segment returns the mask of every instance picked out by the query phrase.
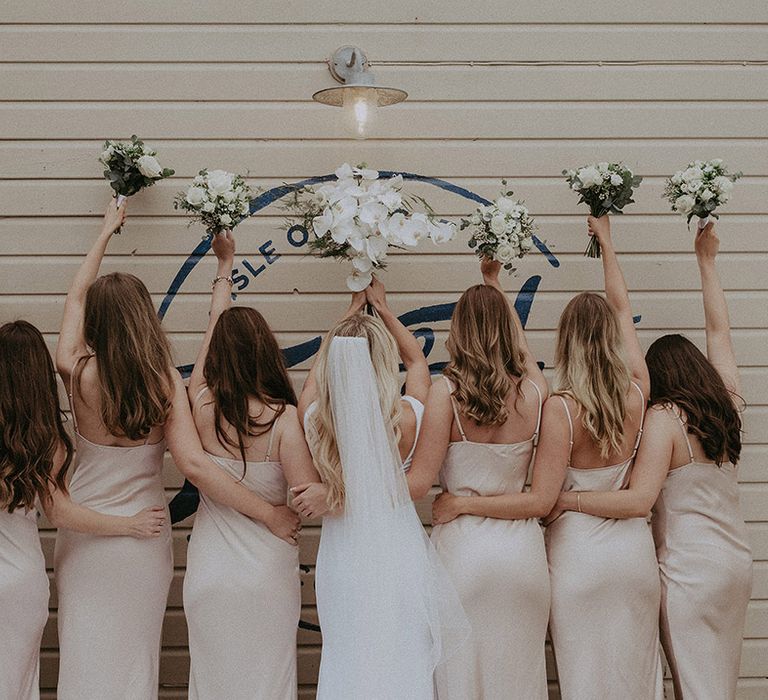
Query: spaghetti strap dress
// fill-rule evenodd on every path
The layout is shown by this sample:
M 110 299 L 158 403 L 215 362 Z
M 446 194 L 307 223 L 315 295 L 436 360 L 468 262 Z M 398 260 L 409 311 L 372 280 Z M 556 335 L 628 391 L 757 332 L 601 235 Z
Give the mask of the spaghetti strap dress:
M 659 635 L 660 581 L 651 530 L 645 518 L 613 519 L 568 511 L 548 526 L 545 535 L 552 590 L 550 628 L 562 700 L 573 700 L 613 698 L 624 700 L 660 700 L 663 696 Z M 611 491 L 626 488 L 642 431 L 642 417 L 632 455 L 620 464 L 598 468 L 574 468 L 569 464 L 563 489 L 567 491 Z M 571 451 L 573 446 L 573 424 L 567 402 L 561 397 L 569 422 Z
M 745 525 L 740 513 L 737 471 L 731 463 L 717 464 L 696 461 L 688 436 L 688 427 L 677 414 L 687 445 L 690 460 L 688 464 L 670 470 L 653 510 L 652 524 L 661 576 L 661 639 L 672 676 L 676 700 L 734 700 L 736 693 L 746 613 L 752 586 L 752 558 Z
M 545 643 L 550 607 L 550 584 L 543 533 L 537 520 L 506 520 L 462 514 L 449 523 L 434 526 L 431 538 L 457 589 L 471 626 L 470 638 L 457 653 L 436 669 L 436 686 L 438 700 L 505 700 L 516 697 L 532 700 L 547 700 Z M 539 397 L 538 417 L 534 434 L 526 441 L 510 444 L 472 443 L 466 437 L 455 401 L 451 396 L 455 421 L 462 440 L 450 444 L 439 476 L 442 489 L 457 496 L 492 496 L 521 492 L 524 488 L 537 441 L 541 417 L 542 396 L 535 383 L 529 380 Z M 451 381 L 445 378 L 451 392 Z

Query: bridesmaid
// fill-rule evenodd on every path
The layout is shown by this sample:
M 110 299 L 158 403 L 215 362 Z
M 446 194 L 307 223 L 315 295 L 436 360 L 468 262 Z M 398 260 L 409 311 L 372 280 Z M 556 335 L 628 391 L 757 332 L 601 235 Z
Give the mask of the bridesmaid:
M 214 700 L 223 697 L 230 699 L 264 698 L 288 700 L 297 697 L 296 638 L 301 606 L 297 537 L 300 518 L 285 505 L 289 486 L 319 481 L 296 412 L 296 397 L 275 338 L 261 314 L 250 307 L 231 308 L 231 275 L 235 245 L 230 231 L 215 235 L 212 246 L 220 264 L 213 286 L 209 324 L 188 385 L 195 422 L 203 446 L 224 473 L 238 480 L 263 499 L 272 517 L 259 523 L 227 506 L 222 505 L 202 494 L 189 546 L 184 588 L 184 606 L 189 629 L 190 667 L 189 698 Z
M 506 700 L 512 694 L 532 700 L 547 698 L 545 646 L 550 600 L 549 575 L 542 531 L 536 519 L 505 519 L 503 514 L 487 515 L 485 502 L 507 493 L 520 493 L 524 488 L 539 432 L 542 403 L 549 390 L 545 379 L 529 349 L 517 313 L 505 298 L 498 280 L 500 265 L 487 260 L 481 263 L 485 284 L 469 288 L 455 305 L 447 347 L 451 358 L 442 379 L 433 384 L 426 407 L 423 431 L 408 478 L 412 498 L 423 498 L 439 474 L 443 493 L 434 503 L 432 540 L 457 589 L 473 630 L 467 643 L 436 671 L 437 696 L 442 700 Z
M 155 536 L 164 517 L 163 508 L 149 508 L 132 517 L 117 517 L 100 514 L 72 503 L 67 496 L 65 477 L 72 460 L 72 443 L 63 426 L 52 360 L 39 330 L 24 320 L 0 326 L 0 487 L 0 629 L 5 631 L 0 637 L 0 697 L 18 700 L 39 699 L 39 652 L 44 626 L 48 617 L 49 583 L 38 533 L 37 510 L 40 503 L 53 525 L 97 534 L 148 537 Z
M 736 466 L 741 452 L 740 384 L 731 338 L 727 306 L 714 262 L 720 245 L 711 222 L 696 236 L 696 253 L 702 281 L 706 329 L 707 357 L 682 335 L 665 335 L 652 344 L 646 356 L 651 380 L 651 407 L 628 489 L 618 492 L 599 492 L 579 495 L 581 511 L 602 517 L 619 518 L 645 517 L 653 507 L 652 522 L 660 568 L 662 589 L 661 638 L 672 675 L 676 700 L 730 700 L 735 699 L 746 611 L 752 585 L 752 564 L 746 529 L 740 513 Z M 578 506 L 574 492 L 562 494 L 557 509 L 572 510 Z
M 562 699 L 605 698 L 653 700 L 663 697 L 658 628 L 660 586 L 652 536 L 645 517 L 617 520 L 584 514 L 580 493 L 576 493 L 577 512 L 568 512 L 551 522 L 545 531 L 552 587 L 551 631 Z M 568 304 L 559 321 L 555 361 L 558 395 L 550 400 L 559 413 L 559 426 L 549 433 L 545 424 L 542 441 L 551 442 L 560 452 L 555 468 L 561 474 L 565 466 L 564 492 L 616 491 L 626 487 L 642 430 L 649 385 L 648 374 L 636 333 L 626 288 L 611 238 L 609 217 L 588 218 L 589 231 L 601 241 L 607 299 L 592 293 L 581 293 Z
M 167 595 L 173 572 L 170 525 L 161 475 L 166 442 L 179 470 L 209 497 L 263 521 L 273 509 L 250 490 L 225 473 L 204 453 L 194 426 L 183 381 L 173 367 L 170 348 L 145 285 L 133 275 L 116 273 L 96 278 L 111 235 L 124 223 L 125 204 L 118 208 L 114 200 L 109 205 L 100 234 L 78 272 L 67 297 L 56 356 L 57 367 L 69 387 L 78 458 L 68 489 L 74 501 L 105 514 L 125 515 L 139 508 L 163 505 L 163 517 L 158 538 L 141 541 L 60 530 L 56 545 L 55 568 L 59 598 L 59 639 L 60 645 L 59 700 L 147 699 L 157 697 L 160 638 Z

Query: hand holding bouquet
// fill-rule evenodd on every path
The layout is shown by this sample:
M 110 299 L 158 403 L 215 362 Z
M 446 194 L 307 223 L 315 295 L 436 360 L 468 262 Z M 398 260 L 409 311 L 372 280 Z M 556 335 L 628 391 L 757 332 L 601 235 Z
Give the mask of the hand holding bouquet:
M 500 195 L 490 205 L 478 207 L 470 218 L 461 220 L 461 230 L 471 227 L 472 231 L 468 244 L 481 259 L 485 258 L 499 262 L 509 273 L 514 270 L 513 263 L 514 259 L 524 257 L 533 247 L 533 237 L 536 227 L 533 219 L 521 201 L 516 201 L 512 198 L 513 192 L 507 188 L 507 180 L 502 180 L 503 188 Z
M 709 216 L 719 218 L 714 210 L 728 201 L 735 181 L 742 176 L 741 172 L 730 175 L 720 158 L 709 161 L 697 160 L 689 164 L 685 170 L 679 171 L 666 181 L 664 195 L 669 200 L 672 210 L 686 216 L 688 225 L 694 216 L 699 216 L 698 229 L 704 228 Z
M 601 162 L 597 164 L 587 165 L 571 170 L 564 170 L 563 173 L 572 190 L 579 193 L 580 197 L 578 203 L 585 203 L 589 206 L 591 216 L 598 218 L 610 213 L 621 214 L 625 205 L 635 202 L 632 198 L 633 192 L 642 181 L 642 177 L 634 176 L 631 170 L 622 164 Z M 600 245 L 597 238 L 593 236 L 585 252 L 586 257 L 600 258 Z
M 174 170 L 162 167 L 156 158 L 157 153 L 133 135 L 130 142 L 122 142 L 107 140 L 99 160 L 105 167 L 104 174 L 119 201 L 118 206 L 122 203 L 121 197 L 129 197 L 163 179 L 174 175 Z
M 444 243 L 455 235 L 455 224 L 438 220 L 427 203 L 422 198 L 402 196 L 403 179 L 401 174 L 382 180 L 378 172 L 362 165 L 354 168 L 345 163 L 335 171 L 336 180 L 315 186 L 308 186 L 296 191 L 285 209 L 300 216 L 306 229 L 314 234 L 314 239 L 310 241 L 310 249 L 321 257 L 349 260 L 354 270 L 346 281 L 349 289 L 356 293 L 366 289 L 371 282 L 374 269 L 384 269 L 389 246 L 407 248 L 414 247 L 423 239 L 429 238 L 435 243 Z M 418 203 L 425 208 L 425 212 L 413 211 Z
M 189 212 L 193 221 L 200 221 L 205 227 L 208 238 L 223 230 L 233 228 L 249 214 L 252 192 L 241 176 L 221 170 L 209 171 L 205 169 L 199 172 L 186 192 L 178 193 L 174 200 L 174 208 Z

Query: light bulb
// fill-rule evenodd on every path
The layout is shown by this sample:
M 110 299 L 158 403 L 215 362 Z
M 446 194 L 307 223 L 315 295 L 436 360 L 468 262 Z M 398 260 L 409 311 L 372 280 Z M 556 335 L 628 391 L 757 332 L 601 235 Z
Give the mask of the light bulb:
M 369 135 L 375 122 L 378 111 L 378 98 L 375 88 L 365 87 L 349 87 L 344 89 L 342 109 L 347 127 L 354 138 L 363 139 Z

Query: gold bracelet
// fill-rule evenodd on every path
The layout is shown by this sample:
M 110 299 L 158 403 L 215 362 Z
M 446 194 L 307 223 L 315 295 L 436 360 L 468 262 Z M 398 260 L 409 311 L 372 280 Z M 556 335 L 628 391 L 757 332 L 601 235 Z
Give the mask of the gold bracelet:
M 577 508 L 579 513 L 581 513 L 583 512 L 581 506 L 580 500 L 581 492 L 577 492 Z
M 234 283 L 231 276 L 216 276 L 212 281 L 211 287 L 214 288 L 217 283 L 221 281 L 226 281 L 231 288 Z

